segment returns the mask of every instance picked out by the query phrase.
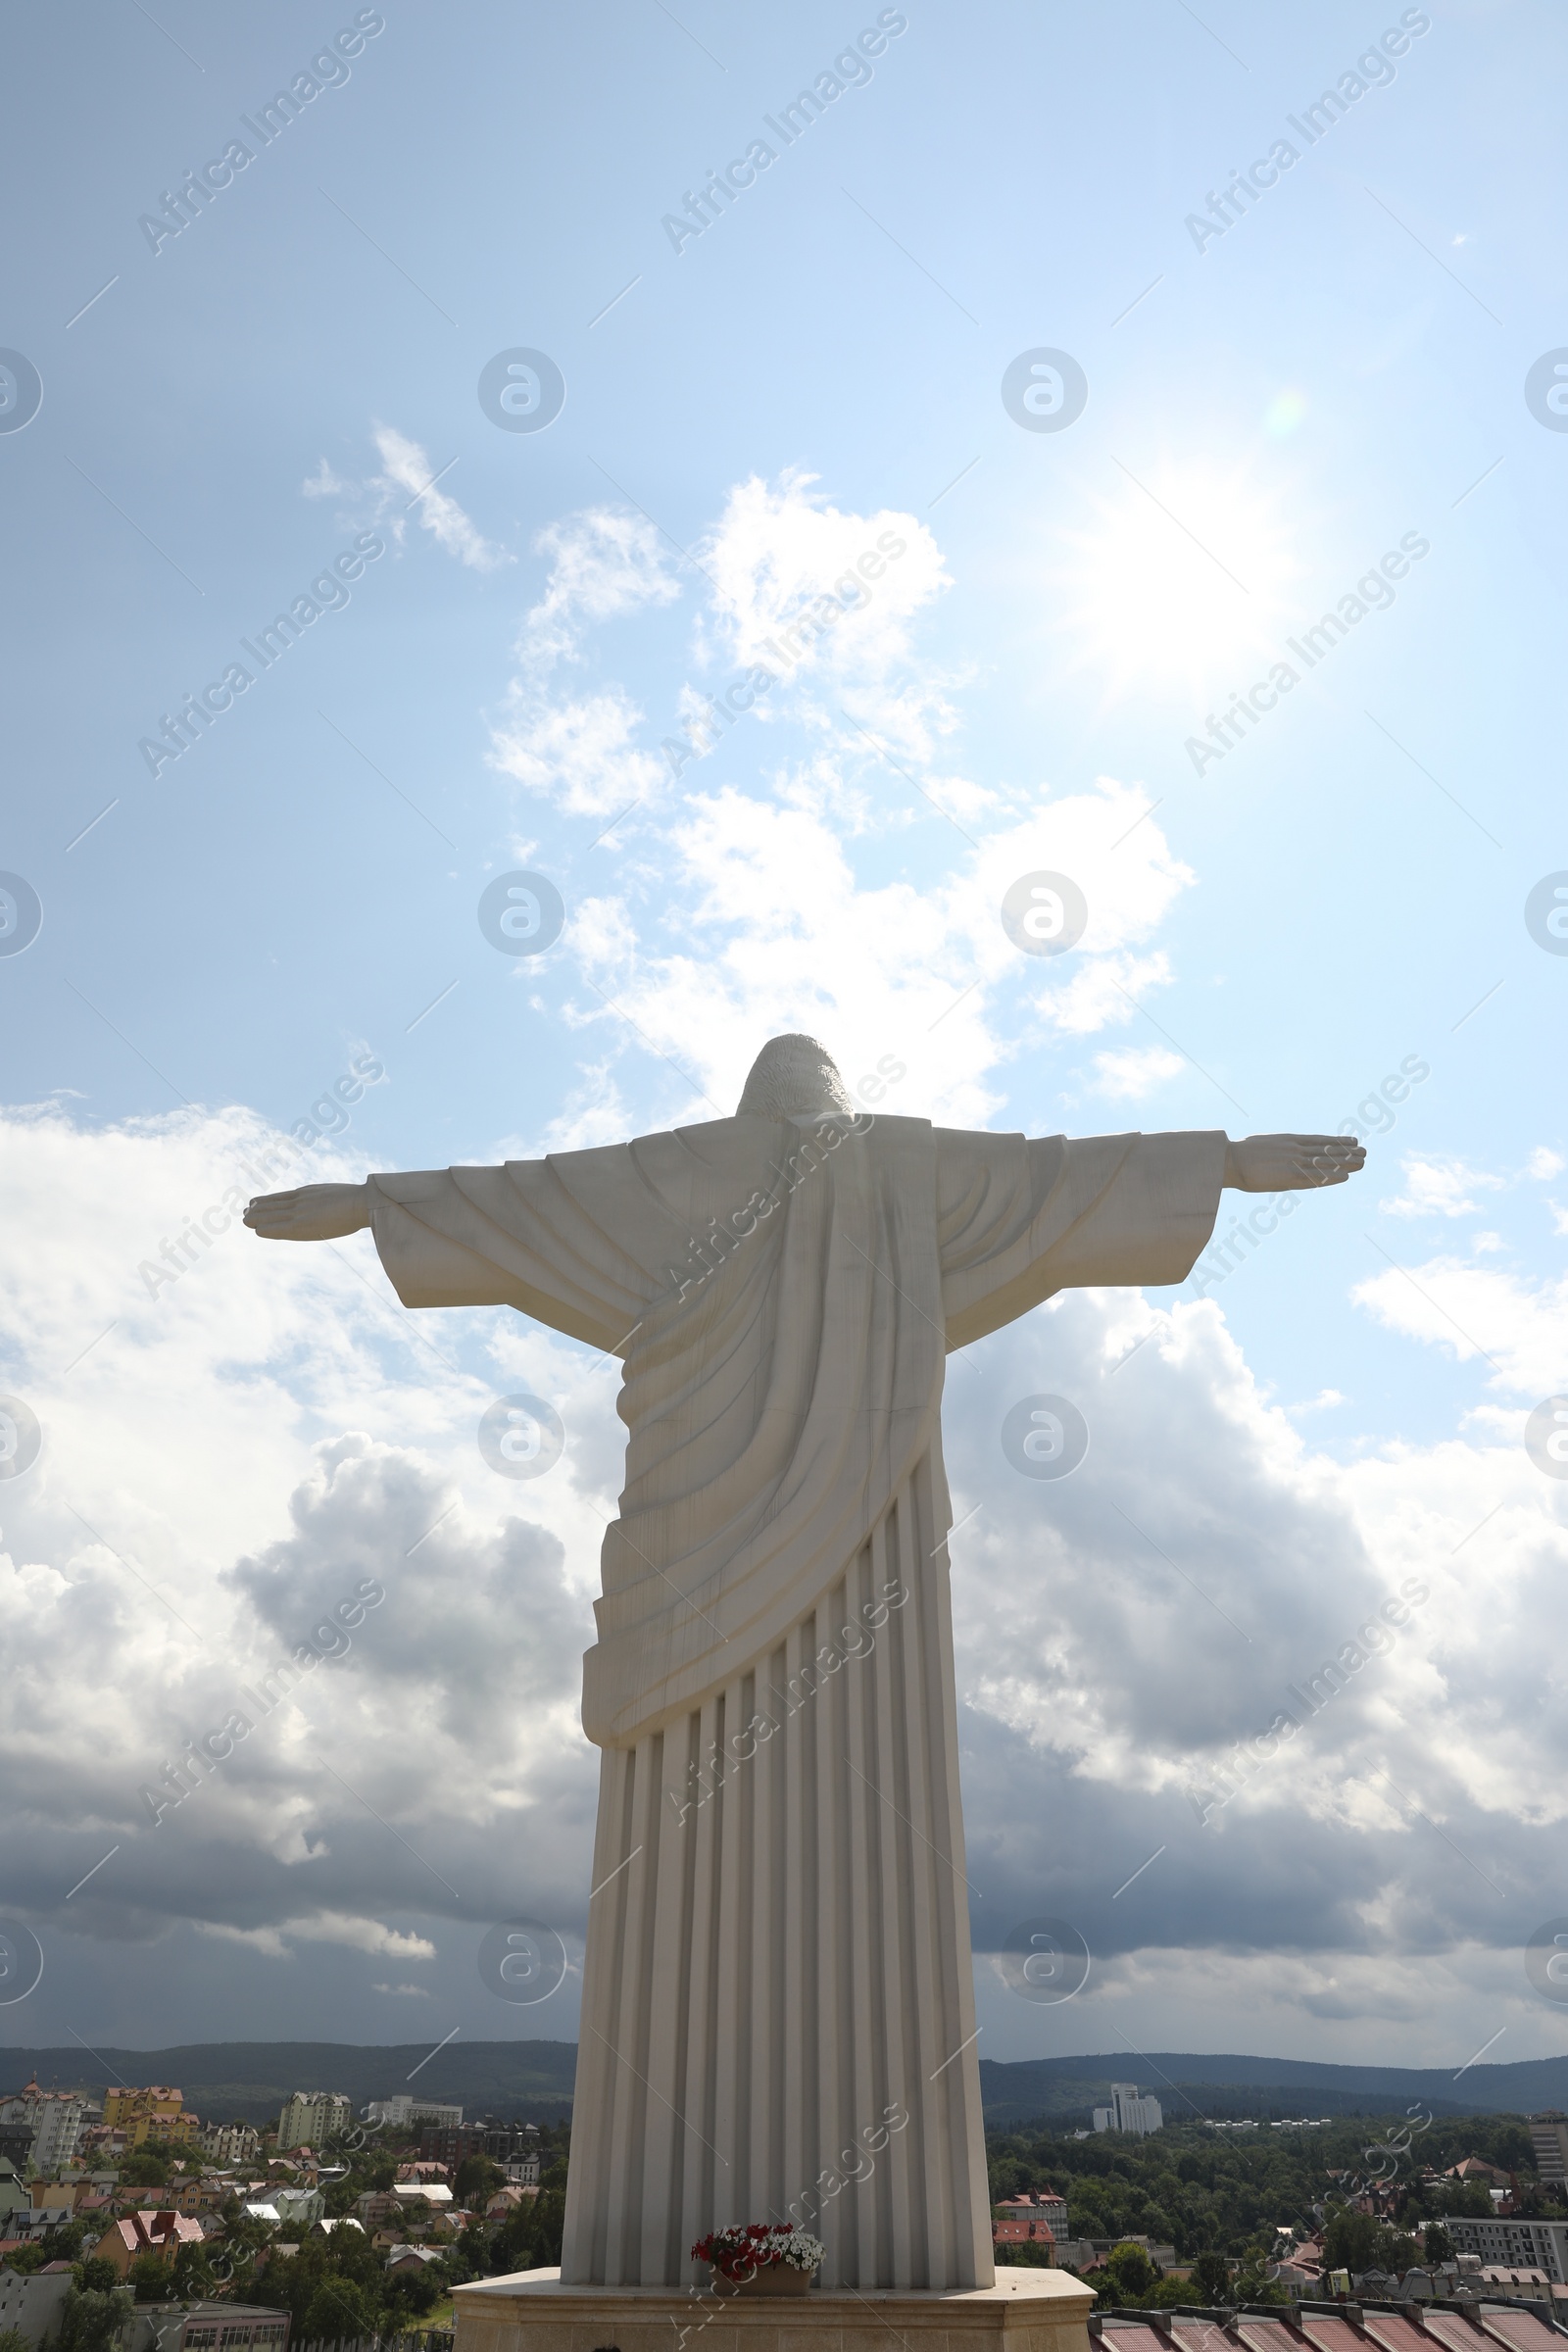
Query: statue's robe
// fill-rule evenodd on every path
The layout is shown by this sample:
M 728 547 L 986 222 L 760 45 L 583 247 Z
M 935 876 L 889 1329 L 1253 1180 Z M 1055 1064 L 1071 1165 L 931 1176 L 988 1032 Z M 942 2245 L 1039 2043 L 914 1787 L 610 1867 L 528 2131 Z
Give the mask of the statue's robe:
M 603 1751 L 563 2269 L 566 2281 L 656 2284 L 692 2278 L 691 2242 L 725 2224 L 797 2218 L 827 2242 L 824 2285 L 962 2288 L 993 2278 L 959 1796 L 940 1408 L 946 1350 L 980 1339 L 1067 1286 L 1173 1284 L 1185 1278 L 1212 1231 L 1226 1150 L 1220 1132 L 1043 1140 L 847 1116 L 783 1122 L 744 1115 L 537 1161 L 371 1178 L 372 1234 L 405 1305 L 508 1304 L 624 1361 L 618 1408 L 629 1432 L 620 1514 L 605 1536 L 597 1644 L 585 1656 L 583 1726 Z

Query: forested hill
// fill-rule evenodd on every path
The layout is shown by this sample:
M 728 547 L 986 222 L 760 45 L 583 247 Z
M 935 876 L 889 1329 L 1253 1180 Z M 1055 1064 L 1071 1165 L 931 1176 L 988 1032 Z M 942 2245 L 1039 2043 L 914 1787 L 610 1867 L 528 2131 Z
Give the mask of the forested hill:
M 1549 2107 L 1568 2109 L 1568 2057 L 1456 2068 L 1411 2069 L 1343 2065 L 1238 2055 L 1154 2052 L 1136 2056 L 1122 2053 L 1013 2062 L 980 2061 L 980 2077 L 987 2123 L 992 2126 L 1040 2119 L 1070 2126 L 1087 2124 L 1093 2107 L 1107 2104 L 1111 2081 L 1135 2081 L 1160 2100 L 1166 2120 L 1225 2120 L 1398 2113 L 1419 2104 L 1435 2115 L 1529 2113 Z
M 189 2106 L 207 2120 L 267 2121 L 294 2089 L 346 2091 L 356 2106 L 408 2089 L 413 2076 L 430 2097 L 462 2103 L 466 2110 L 542 2122 L 570 2114 L 577 2045 L 560 2040 L 458 2041 L 431 2058 L 429 2044 L 372 2045 L 319 2041 L 208 2042 L 158 2049 L 14 2046 L 0 2058 L 0 2091 L 20 2086 L 34 2072 L 43 2087 L 101 2089 L 114 2081 L 177 2084 Z M 1160 2098 L 1167 2120 L 1400 2113 L 1419 2102 L 1435 2115 L 1568 2109 L 1568 2058 L 1427 2070 L 1344 2066 L 1250 2056 L 1157 2052 L 1136 2057 L 1124 2053 L 979 2064 L 987 2121 L 992 2127 L 1040 2120 L 1081 2129 L 1094 2106 L 1107 2103 L 1110 2082 L 1134 2080 Z

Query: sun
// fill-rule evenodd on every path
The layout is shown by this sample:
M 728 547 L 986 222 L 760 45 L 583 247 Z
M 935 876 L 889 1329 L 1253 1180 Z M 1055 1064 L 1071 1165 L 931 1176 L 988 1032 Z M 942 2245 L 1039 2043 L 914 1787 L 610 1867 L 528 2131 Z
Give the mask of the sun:
M 1203 705 L 1243 684 L 1278 646 L 1290 622 L 1290 589 L 1301 570 L 1274 492 L 1257 484 L 1243 466 L 1228 470 L 1166 463 L 1131 470 L 1116 461 L 1116 487 L 1095 495 L 1089 524 L 1060 533 L 1065 554 L 1054 578 L 1063 603 L 1058 625 L 1073 643 L 1075 666 L 1100 672 L 1109 696 L 1119 698 L 1134 687 Z

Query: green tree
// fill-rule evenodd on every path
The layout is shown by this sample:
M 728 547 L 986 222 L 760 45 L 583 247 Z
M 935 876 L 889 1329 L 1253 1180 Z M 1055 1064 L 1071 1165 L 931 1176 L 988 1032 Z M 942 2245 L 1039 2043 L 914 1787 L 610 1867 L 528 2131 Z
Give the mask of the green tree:
M 1428 2264 L 1447 2263 L 1453 2259 L 1452 2242 L 1446 2230 L 1440 2222 L 1428 2222 L 1424 2231 L 1424 2256 Z
M 106 2257 L 93 2255 L 76 2262 L 73 2267 L 74 2281 L 78 2289 L 89 2292 L 113 2292 L 119 2285 L 119 2275 L 114 2266 Z
M 65 2296 L 53 2352 L 111 2352 L 134 2314 L 134 2297 L 122 2287 L 110 2292 L 80 2291 L 73 2282 Z
M 1108 2307 L 1136 2307 L 1144 2303 L 1160 2275 L 1144 2248 L 1130 2242 L 1123 2242 L 1112 2249 L 1103 2265 L 1103 2277 L 1100 2288 L 1100 2302 Z
M 1231 2301 L 1231 2283 L 1229 2267 L 1223 2256 L 1211 2249 L 1199 2254 L 1193 2268 L 1191 2284 L 1193 2302 L 1201 2308 L 1219 2308 Z
M 407 2327 L 410 2320 L 426 2318 L 444 2298 L 445 2281 L 430 2275 L 428 2271 L 399 2272 L 386 2279 L 388 2315 L 394 2328 Z
M 1052 2267 L 1052 2254 L 1045 2244 L 1033 2239 L 1001 2244 L 996 2250 L 996 2259 L 999 2264 L 1022 2267 Z
M 29 2340 L 20 2328 L 8 2328 L 0 2330 L 0 2352 L 34 2352 Z
M 308 2340 L 336 2340 L 376 2334 L 379 2317 L 377 2299 L 366 2285 L 350 2277 L 322 2278 L 307 2307 L 301 2334 Z
M 506 2175 L 500 2166 L 482 2154 L 475 2154 L 465 2160 L 457 2169 L 453 2184 L 456 2201 L 465 2207 L 481 2202 L 506 2182 Z
M 136 2302 L 142 2304 L 170 2299 L 173 2288 L 173 2276 L 172 2266 L 164 2256 L 149 2250 L 138 2254 L 130 2263 L 127 2282 L 133 2290 Z
M 167 2184 L 169 2178 L 169 2166 L 165 2156 L 147 2142 L 126 2156 L 118 2166 L 121 2185 L 139 2186 L 161 2186 Z

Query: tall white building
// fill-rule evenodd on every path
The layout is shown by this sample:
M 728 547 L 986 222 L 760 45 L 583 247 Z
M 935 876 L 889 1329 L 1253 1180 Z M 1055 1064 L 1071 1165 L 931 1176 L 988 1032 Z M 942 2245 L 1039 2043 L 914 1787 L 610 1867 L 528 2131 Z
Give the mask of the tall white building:
M 37 2174 L 46 2179 L 57 2179 L 62 2168 L 73 2160 L 82 2130 L 101 2110 L 82 2093 L 41 2091 L 34 2077 L 22 2091 L 0 2101 L 0 2124 L 30 2126 L 32 2135 L 27 2156 Z
M 317 2093 L 294 2093 L 281 2109 L 276 2145 L 280 2153 L 302 2144 L 319 2151 L 333 2134 L 347 2130 L 353 2122 L 352 2102 L 346 2094 Z
M 1140 2096 L 1137 2084 L 1113 2083 L 1111 2087 L 1112 2106 L 1094 2109 L 1094 2128 L 1097 2132 L 1112 2130 L 1142 2134 L 1160 2130 L 1163 2124 L 1162 2108 L 1152 2093 Z
M 1553 2285 L 1568 2283 L 1568 2222 L 1535 2220 L 1517 2217 L 1484 2219 L 1459 2216 L 1444 2216 L 1443 2224 L 1457 2253 L 1478 2255 L 1484 2265 L 1541 2269 Z
M 1543 2181 L 1562 2182 L 1568 2180 L 1568 2118 L 1560 2111 L 1548 2110 L 1533 2115 L 1528 2119 L 1538 2175 Z

